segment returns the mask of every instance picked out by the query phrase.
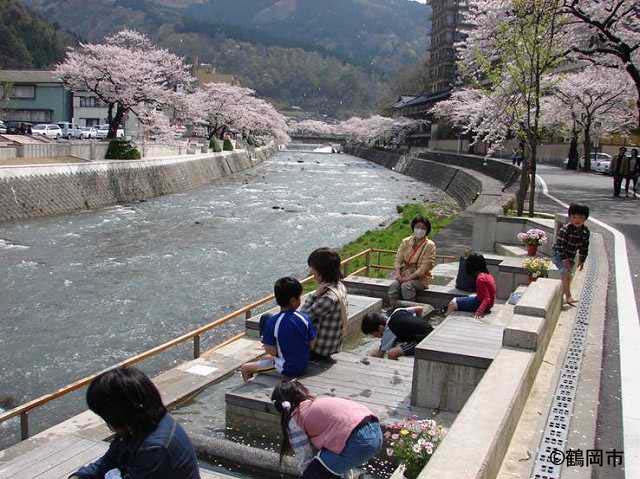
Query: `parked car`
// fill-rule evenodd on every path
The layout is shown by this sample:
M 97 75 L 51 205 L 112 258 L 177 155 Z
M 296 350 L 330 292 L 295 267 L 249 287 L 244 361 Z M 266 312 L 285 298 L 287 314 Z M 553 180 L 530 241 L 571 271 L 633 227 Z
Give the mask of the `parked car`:
M 16 121 L 7 121 L 5 124 L 7 130 L 6 134 L 26 134 L 29 128 L 30 128 L 34 125 L 30 122 Z
M 62 129 L 56 124 L 39 124 L 32 127 L 32 135 L 39 135 L 44 136 L 48 138 L 58 139 L 62 137 L 63 135 Z
M 80 138 L 81 131 L 80 127 L 69 122 L 59 122 L 58 125 L 62 131 L 62 137 L 66 138 L 69 140 L 73 138 Z
M 7 128 L 4 122 L 0 120 L 0 134 L 6 134 L 7 132 Z
M 96 128 L 92 127 L 84 127 L 80 128 L 80 134 L 79 138 L 82 139 L 93 139 L 97 138 L 97 132 Z
M 612 159 L 610 154 L 604 153 L 591 153 L 590 156 L 591 161 L 590 163 L 590 167 L 592 171 L 600 173 L 608 173 L 610 165 Z M 583 169 L 585 159 L 583 157 L 579 159 L 579 167 Z M 564 162 L 565 168 L 569 161 L 568 157 Z
M 108 135 L 109 129 L 109 125 L 107 124 L 102 124 L 104 125 L 99 125 L 97 128 L 97 138 L 100 139 L 105 139 Z M 124 137 L 124 130 L 118 127 L 116 135 L 116 138 L 119 138 Z

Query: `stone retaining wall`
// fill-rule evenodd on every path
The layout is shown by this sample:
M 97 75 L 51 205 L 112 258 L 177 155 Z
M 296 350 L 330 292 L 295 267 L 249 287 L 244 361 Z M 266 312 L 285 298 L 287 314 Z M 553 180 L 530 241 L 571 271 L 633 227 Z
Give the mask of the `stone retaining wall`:
M 250 168 L 263 161 L 277 151 L 277 147 L 265 147 L 250 153 L 244 150 L 166 158 L 129 161 L 108 161 L 89 163 L 23 167 L 0 167 L 0 222 L 36 217 L 68 213 L 77 210 L 95 208 L 146 199 L 162 195 L 186 191 Z
M 445 192 L 455 199 L 463 208 L 484 206 L 488 204 L 501 203 L 503 198 L 503 182 L 500 178 L 507 178 L 511 171 L 511 166 L 503 163 L 497 163 L 486 170 L 482 171 L 483 175 L 476 175 L 473 166 L 482 167 L 475 163 L 466 164 L 466 155 L 456 155 L 445 153 L 426 152 L 415 156 L 409 154 L 354 145 L 346 145 L 344 152 L 363 158 L 425 182 Z M 498 166 L 503 166 L 507 171 L 502 173 L 498 170 Z M 459 163 L 466 166 L 461 167 L 453 163 Z

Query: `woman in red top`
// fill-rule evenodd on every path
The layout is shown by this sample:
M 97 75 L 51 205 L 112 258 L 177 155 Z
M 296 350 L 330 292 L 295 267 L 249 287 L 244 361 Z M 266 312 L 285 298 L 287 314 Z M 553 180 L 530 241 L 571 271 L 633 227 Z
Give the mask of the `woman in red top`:
M 496 293 L 496 285 L 494 277 L 488 271 L 485 258 L 481 255 L 475 253 L 468 256 L 465 266 L 467 274 L 476 279 L 476 294 L 471 296 L 454 298 L 448 305 L 447 315 L 456 311 L 475 312 L 474 318 L 480 318 L 489 312 L 495 303 Z

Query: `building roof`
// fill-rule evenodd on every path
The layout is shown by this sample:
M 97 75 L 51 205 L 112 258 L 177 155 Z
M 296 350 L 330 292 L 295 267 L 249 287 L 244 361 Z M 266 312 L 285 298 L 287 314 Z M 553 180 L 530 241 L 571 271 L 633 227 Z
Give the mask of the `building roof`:
M 46 70 L 0 70 L 0 82 L 19 83 L 62 83 L 62 80 L 56 75 L 54 71 Z
M 450 96 L 451 90 L 447 90 L 433 94 L 424 94 L 412 97 L 402 97 L 400 101 L 393 105 L 393 108 L 399 109 L 417 106 L 421 105 L 434 103 L 441 100 L 448 98 Z M 408 99 L 405 101 L 401 101 L 404 98 Z

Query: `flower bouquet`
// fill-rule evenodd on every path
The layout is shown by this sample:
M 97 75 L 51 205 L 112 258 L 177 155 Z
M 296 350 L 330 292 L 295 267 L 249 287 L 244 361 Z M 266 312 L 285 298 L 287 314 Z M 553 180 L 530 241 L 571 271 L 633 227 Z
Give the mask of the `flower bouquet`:
M 546 243 L 548 239 L 547 234 L 543 230 L 537 229 L 531 229 L 524 233 L 518 233 L 517 237 L 521 242 L 527 246 L 527 251 L 529 256 L 535 256 L 537 253 L 537 248 L 542 244 Z
M 425 466 L 446 434 L 444 428 L 431 419 L 421 420 L 412 418 L 390 425 L 384 435 L 389 444 L 387 455 L 405 466 L 404 476 L 409 479 L 415 479 Z
M 529 275 L 530 281 L 534 281 L 541 277 L 547 277 L 551 265 L 550 261 L 542 258 L 536 257 L 526 258 L 523 262 L 523 266 L 527 271 Z

